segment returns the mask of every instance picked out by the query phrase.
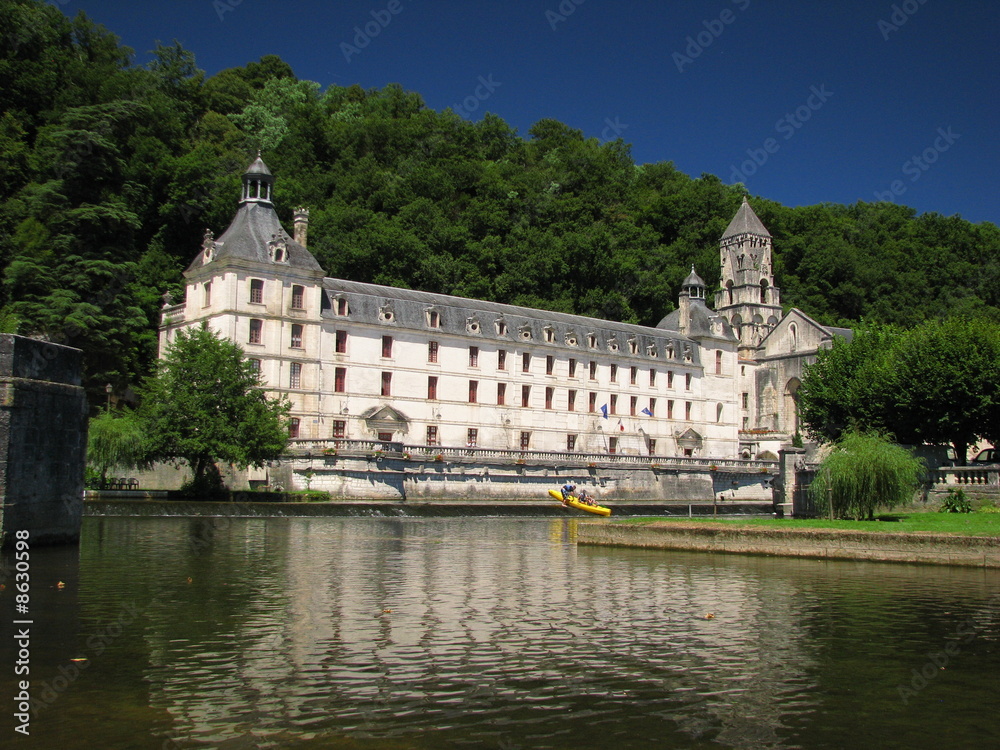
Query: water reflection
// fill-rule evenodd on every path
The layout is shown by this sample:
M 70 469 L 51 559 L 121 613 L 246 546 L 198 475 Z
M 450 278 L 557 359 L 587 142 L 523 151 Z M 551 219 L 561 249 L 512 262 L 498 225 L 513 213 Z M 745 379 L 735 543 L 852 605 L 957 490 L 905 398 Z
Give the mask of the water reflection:
M 76 603 L 53 599 L 43 616 L 71 631 L 72 646 L 38 656 L 40 668 L 55 676 L 67 653 L 85 651 L 90 666 L 36 722 L 45 747 L 86 747 L 81 720 L 109 716 L 113 732 L 137 746 L 201 747 L 575 747 L 932 747 L 932 729 L 950 715 L 936 701 L 987 706 L 988 685 L 997 666 L 995 574 L 982 571 L 588 548 L 574 546 L 575 521 L 529 519 L 95 519 L 86 520 Z M 953 658 L 952 669 L 904 703 L 898 690 L 966 621 L 976 623 L 976 636 Z M 973 727 L 948 729 L 978 743 L 999 737 L 993 718 Z

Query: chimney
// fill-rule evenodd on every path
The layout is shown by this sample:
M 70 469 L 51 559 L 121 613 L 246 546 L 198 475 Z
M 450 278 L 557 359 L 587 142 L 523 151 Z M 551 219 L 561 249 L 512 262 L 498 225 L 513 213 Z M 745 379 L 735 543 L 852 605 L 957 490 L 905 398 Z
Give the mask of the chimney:
M 690 293 L 688 289 L 684 288 L 679 295 L 678 305 L 680 313 L 678 324 L 678 329 L 680 333 L 686 335 L 689 329 L 690 319 Z
M 300 207 L 295 209 L 293 222 L 294 232 L 294 240 L 303 247 L 307 247 L 307 237 L 309 210 L 307 207 Z

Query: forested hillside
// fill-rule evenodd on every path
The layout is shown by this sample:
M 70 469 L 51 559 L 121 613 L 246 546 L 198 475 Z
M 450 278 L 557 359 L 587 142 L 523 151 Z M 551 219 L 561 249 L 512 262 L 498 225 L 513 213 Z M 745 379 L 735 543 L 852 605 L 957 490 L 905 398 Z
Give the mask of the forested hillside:
M 429 110 L 418 95 L 393 86 L 371 91 L 298 81 L 290 67 L 274 55 L 206 78 L 190 53 L 177 45 L 158 47 L 153 63 L 139 67 L 113 34 L 80 15 L 68 21 L 57 8 L 36 0 L 0 0 L 0 269 L 0 327 L 84 348 L 88 389 L 102 402 L 106 381 L 121 391 L 145 375 L 154 359 L 161 294 L 183 289 L 181 272 L 198 250 L 205 227 L 221 233 L 236 209 L 241 174 L 259 149 L 277 178 L 276 204 L 288 228 L 294 206 L 310 206 L 310 248 L 330 275 L 655 325 L 674 305 L 680 284 L 693 262 L 711 287 L 718 281 L 718 239 L 746 192 L 709 174 L 693 179 L 666 162 L 636 166 L 625 142 L 600 143 L 555 120 L 542 120 L 520 135 L 494 115 L 473 124 L 454 113 Z M 862 319 L 907 325 L 946 314 L 983 314 L 1000 320 L 1000 229 L 881 202 L 789 208 L 756 196 L 752 205 L 774 236 L 777 280 L 786 306 L 798 306 L 824 323 L 848 326 Z

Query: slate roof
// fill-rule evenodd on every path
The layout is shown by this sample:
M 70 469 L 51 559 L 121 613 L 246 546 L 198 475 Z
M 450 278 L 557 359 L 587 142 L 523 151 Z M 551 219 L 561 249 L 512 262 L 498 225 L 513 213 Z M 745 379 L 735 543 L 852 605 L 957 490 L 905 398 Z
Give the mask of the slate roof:
M 579 350 L 581 357 L 603 354 L 642 360 L 649 364 L 656 362 L 684 362 L 685 349 L 691 355 L 688 364 L 700 365 L 699 346 L 677 331 L 597 319 L 590 317 L 441 294 L 331 278 L 323 280 L 325 296 L 323 317 L 334 320 L 338 318 L 336 299 L 344 296 L 348 301 L 349 319 L 383 325 L 389 328 L 430 331 L 427 321 L 428 309 L 439 312 L 441 334 L 463 335 L 472 344 L 477 336 L 485 341 L 505 341 L 511 344 L 546 346 Z M 498 334 L 495 322 L 501 318 L 506 326 L 506 334 Z M 587 335 L 597 336 L 597 347 L 592 349 L 588 345 Z M 546 329 L 552 330 L 552 342 L 546 339 Z M 385 311 L 391 312 L 391 322 L 384 319 Z M 628 344 L 634 342 L 637 351 L 633 354 Z M 576 338 L 576 345 L 568 343 L 570 338 Z M 650 346 L 657 353 L 654 358 L 650 353 Z
M 283 265 L 270 260 L 269 243 L 274 239 L 284 242 L 288 255 L 287 266 L 322 272 L 322 267 L 307 249 L 298 243 L 284 230 L 272 205 L 266 202 L 249 202 L 241 205 L 229 227 L 215 242 L 213 263 L 230 258 L 235 258 L 273 265 Z M 206 264 L 203 251 L 192 262 L 188 270 L 195 270 Z
M 735 339 L 736 337 L 729 322 L 722 316 L 708 308 L 703 299 L 691 299 L 689 305 L 689 324 L 687 336 L 692 339 L 704 337 L 727 338 Z M 663 318 L 657 326 L 658 329 L 675 330 L 679 329 L 680 309 L 673 311 Z M 713 320 L 717 329 L 713 330 Z
M 723 234 L 721 239 L 725 239 L 745 234 L 751 234 L 770 238 L 771 235 L 750 206 L 745 196 L 744 197 L 741 206 Z

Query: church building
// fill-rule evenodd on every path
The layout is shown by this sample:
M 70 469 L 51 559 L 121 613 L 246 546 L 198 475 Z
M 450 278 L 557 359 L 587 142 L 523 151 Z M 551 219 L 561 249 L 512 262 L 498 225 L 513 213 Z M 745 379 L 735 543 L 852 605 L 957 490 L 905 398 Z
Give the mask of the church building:
M 805 365 L 842 330 L 826 328 L 795 309 L 783 315 L 773 273 L 771 236 L 745 200 L 720 241 L 721 287 L 715 291 L 715 310 L 707 305 L 706 284 L 693 269 L 683 283 L 677 308 L 652 327 L 326 277 L 307 247 L 308 209 L 295 210 L 292 236 L 281 225 L 274 207 L 274 177 L 259 156 L 244 174 L 239 208 L 229 227 L 217 238 L 207 229 L 201 249 L 186 270 L 186 300 L 162 309 L 161 352 L 179 329 L 204 324 L 241 345 L 269 391 L 286 396 L 292 404 L 289 432 L 293 440 L 378 440 L 431 450 L 438 446 L 570 454 L 620 454 L 651 457 L 770 458 L 797 433 L 795 395 Z

